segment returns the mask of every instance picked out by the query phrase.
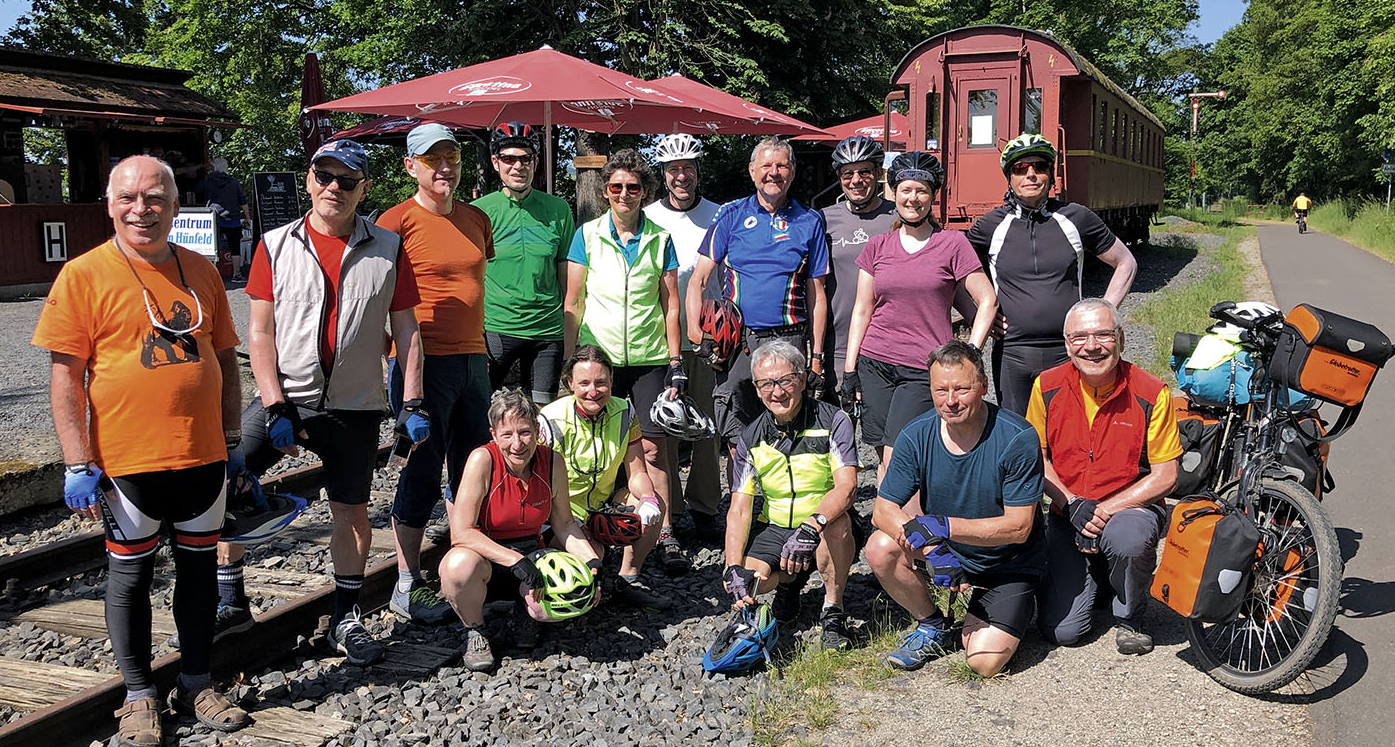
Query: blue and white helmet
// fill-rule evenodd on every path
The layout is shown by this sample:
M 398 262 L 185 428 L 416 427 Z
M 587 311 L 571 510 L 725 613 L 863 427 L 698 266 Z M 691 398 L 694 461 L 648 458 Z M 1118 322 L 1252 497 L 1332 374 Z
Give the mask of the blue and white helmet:
M 307 500 L 296 496 L 272 493 L 261 496 L 264 500 L 260 503 L 245 503 L 235 507 L 230 496 L 221 538 L 224 542 L 253 545 L 269 540 L 285 530 L 307 507 Z
M 703 665 L 706 672 L 732 674 L 747 671 L 763 661 L 767 662 L 778 638 L 778 624 L 769 606 L 762 603 L 753 610 L 744 608 L 736 618 L 717 638 L 703 657 Z

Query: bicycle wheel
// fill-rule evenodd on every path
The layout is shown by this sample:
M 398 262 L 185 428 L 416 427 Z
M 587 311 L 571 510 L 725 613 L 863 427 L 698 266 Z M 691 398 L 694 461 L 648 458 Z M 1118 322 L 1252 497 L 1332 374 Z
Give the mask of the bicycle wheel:
M 1187 622 L 1188 637 L 1205 673 L 1225 687 L 1248 695 L 1269 692 L 1295 680 L 1313 659 L 1329 634 L 1336 613 L 1342 574 L 1342 562 L 1334 529 L 1317 500 L 1305 489 L 1293 481 L 1264 479 L 1256 485 L 1252 515 L 1262 533 L 1261 555 L 1256 562 L 1252 586 L 1237 619 L 1223 623 Z

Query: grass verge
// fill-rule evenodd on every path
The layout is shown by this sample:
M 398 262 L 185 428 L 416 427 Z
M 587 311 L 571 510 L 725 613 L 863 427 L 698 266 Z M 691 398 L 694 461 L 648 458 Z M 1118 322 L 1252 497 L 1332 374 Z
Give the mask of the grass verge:
M 1148 370 L 1156 373 L 1167 372 L 1165 378 L 1171 379 L 1169 363 L 1174 331 L 1201 333 L 1214 321 L 1208 315 L 1209 308 L 1219 301 L 1230 300 L 1235 301 L 1244 300 L 1243 282 L 1248 269 L 1237 248 L 1240 241 L 1255 233 L 1252 227 L 1234 224 L 1220 214 L 1209 214 L 1208 228 L 1207 232 L 1223 237 L 1225 242 L 1211 249 L 1194 249 L 1179 242 L 1152 244 L 1147 251 L 1151 253 L 1175 253 L 1199 251 L 1210 258 L 1216 269 L 1191 284 L 1161 291 L 1141 307 L 1129 313 L 1129 321 L 1150 327 L 1153 337 L 1153 358 L 1148 361 L 1140 361 Z
M 1309 225 L 1313 228 L 1344 239 L 1390 261 L 1395 262 L 1395 214 L 1387 214 L 1382 203 L 1374 201 L 1361 203 L 1341 199 L 1325 202 L 1315 207 L 1309 215 Z

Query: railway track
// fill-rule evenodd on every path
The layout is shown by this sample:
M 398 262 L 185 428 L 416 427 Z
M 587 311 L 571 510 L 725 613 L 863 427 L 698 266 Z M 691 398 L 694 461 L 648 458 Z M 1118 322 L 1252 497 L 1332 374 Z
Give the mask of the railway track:
M 79 744 L 106 739 L 115 729 L 111 714 L 121 703 L 126 692 L 121 677 L 65 666 L 0 657 L 0 703 L 27 714 L 0 727 L 0 747 Z M 249 571 L 248 588 L 259 585 L 265 595 L 289 598 L 259 616 L 252 630 L 222 637 L 213 648 L 213 675 L 220 680 L 265 668 L 300 648 L 309 631 L 321 632 L 322 620 L 332 612 L 334 586 L 321 575 Z M 99 529 L 0 559 L 0 584 L 12 608 L 28 592 L 59 583 L 105 566 L 104 536 Z M 316 744 L 351 725 L 285 707 L 253 712 L 257 722 L 239 735 L 287 744 Z M 106 637 L 100 600 L 76 599 L 8 615 L 10 621 L 86 638 Z M 387 605 L 397 574 L 390 530 L 376 529 L 373 549 L 381 558 L 367 568 L 359 602 L 365 610 L 378 610 Z M 389 647 L 389 659 L 380 666 L 391 669 L 396 666 L 430 668 L 432 662 L 444 663 L 451 653 L 438 648 L 402 643 Z M 305 493 L 322 483 L 322 466 L 314 464 L 288 471 L 266 482 L 266 488 L 279 492 Z M 179 671 L 179 653 L 164 654 L 153 662 L 154 681 L 163 692 L 173 685 Z M 328 544 L 328 527 L 306 526 L 287 530 L 288 539 L 320 545 Z M 446 548 L 429 545 L 422 562 L 431 568 Z M 156 612 L 156 638 L 169 621 Z M 387 446 L 379 452 L 379 465 L 387 461 Z

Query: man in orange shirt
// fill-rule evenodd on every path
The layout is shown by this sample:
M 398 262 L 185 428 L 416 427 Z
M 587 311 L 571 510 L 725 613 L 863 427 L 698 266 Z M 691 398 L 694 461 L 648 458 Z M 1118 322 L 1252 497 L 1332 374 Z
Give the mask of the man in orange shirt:
M 167 164 L 145 155 L 122 160 L 112 171 L 106 197 L 115 232 L 111 240 L 64 265 L 49 294 L 31 343 L 52 352 L 51 395 L 54 421 L 66 464 L 64 499 L 75 512 L 104 522 L 109 560 L 106 601 L 107 630 L 128 694 L 117 713 L 122 745 L 161 745 L 160 705 L 151 675 L 151 584 L 159 532 L 169 524 L 176 570 L 174 619 L 181 639 L 181 674 L 171 697 L 175 710 L 196 714 L 202 723 L 227 732 L 246 724 L 248 714 L 213 689 L 209 673 L 217 600 L 214 550 L 224 519 L 226 466 L 236 468 L 241 393 L 235 355 L 238 340 L 221 280 L 213 266 L 198 254 L 169 243 L 168 236 L 179 207 L 174 174 Z
M 424 530 L 432 510 L 441 497 L 441 468 L 447 467 L 447 508 L 471 451 L 490 439 L 486 414 L 490 398 L 490 384 L 483 330 L 483 286 L 486 263 L 494 254 L 490 222 L 481 209 L 453 199 L 462 172 L 461 151 L 453 132 L 443 125 L 428 122 L 408 132 L 404 167 L 417 184 L 416 194 L 382 214 L 377 225 L 401 236 L 405 253 L 413 268 L 421 301 L 415 309 L 424 353 L 422 406 L 432 415 L 431 437 L 414 449 L 401 473 L 392 510 L 399 574 L 389 607 L 402 618 L 437 625 L 453 618 L 451 606 L 421 580 L 420 554 Z M 393 357 L 389 373 L 389 391 L 394 410 L 402 409 L 403 373 Z

